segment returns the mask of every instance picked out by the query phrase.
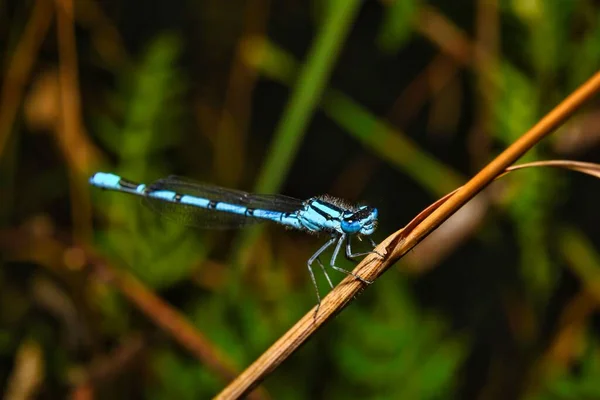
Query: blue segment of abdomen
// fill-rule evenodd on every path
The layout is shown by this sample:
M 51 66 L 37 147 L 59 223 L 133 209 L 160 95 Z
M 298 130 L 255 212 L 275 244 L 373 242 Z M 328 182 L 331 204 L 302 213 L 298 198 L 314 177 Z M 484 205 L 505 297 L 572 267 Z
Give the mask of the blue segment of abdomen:
M 183 195 L 180 200 L 179 202 L 183 204 L 188 204 L 194 206 L 203 208 L 207 208 L 210 201 L 207 199 L 200 198 L 193 196 L 187 195 Z
M 133 194 L 140 195 L 144 195 L 146 188 L 146 184 L 139 184 L 128 181 L 119 176 L 114 174 L 98 172 L 92 176 L 89 180 L 90 184 L 105 189 L 121 191 Z
M 121 181 L 121 177 L 113 174 L 107 173 L 98 172 L 91 177 L 89 181 L 93 185 L 100 187 L 112 189 L 119 189 L 120 187 L 119 182 Z

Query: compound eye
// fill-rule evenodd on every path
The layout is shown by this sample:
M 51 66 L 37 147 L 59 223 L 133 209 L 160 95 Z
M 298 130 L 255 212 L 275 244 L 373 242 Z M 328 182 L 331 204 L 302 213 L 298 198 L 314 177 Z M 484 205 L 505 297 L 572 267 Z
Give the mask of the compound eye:
M 343 232 L 348 233 L 355 233 L 359 231 L 361 227 L 360 228 L 360 224 L 356 221 L 352 220 L 343 220 L 341 223 L 341 228 Z

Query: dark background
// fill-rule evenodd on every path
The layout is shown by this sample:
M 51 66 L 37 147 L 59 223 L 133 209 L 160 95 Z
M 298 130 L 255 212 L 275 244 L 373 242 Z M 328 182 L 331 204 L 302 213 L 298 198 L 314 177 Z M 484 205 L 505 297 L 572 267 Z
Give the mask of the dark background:
M 218 0 L 186 1 L 41 0 L 0 2 L 0 56 L 3 68 L 0 110 L 0 384 L 4 398 L 209 398 L 260 355 L 317 302 L 305 264 L 324 239 L 274 226 L 238 231 L 203 231 L 160 219 L 130 196 L 89 187 L 87 180 L 95 171 L 108 171 L 142 183 L 175 174 L 218 185 L 258 192 L 282 193 L 303 199 L 325 193 L 378 207 L 381 221 L 373 239 L 378 242 L 403 226 L 435 200 L 458 187 L 598 70 L 600 58 L 600 10 L 596 1 L 383 1 Z M 493 184 L 380 279 L 267 378 L 258 396 L 265 398 L 526 399 L 600 399 L 600 349 L 598 343 L 600 184 L 593 178 L 567 171 L 538 168 L 515 172 Z M 527 154 L 522 161 L 569 159 L 596 162 L 600 161 L 597 101 L 591 101 L 554 134 Z M 322 296 L 329 289 L 316 267 Z M 179 312 L 184 319 L 169 319 L 169 310 Z M 191 343 L 182 332 L 192 328 Z M 340 257 L 339 266 L 353 267 Z

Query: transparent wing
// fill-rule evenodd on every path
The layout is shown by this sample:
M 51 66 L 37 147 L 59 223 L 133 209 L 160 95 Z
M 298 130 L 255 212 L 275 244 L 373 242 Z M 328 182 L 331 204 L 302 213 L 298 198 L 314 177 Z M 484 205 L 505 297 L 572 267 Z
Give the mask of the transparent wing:
M 166 218 L 179 223 L 200 228 L 213 229 L 231 229 L 254 224 L 265 221 L 255 218 L 249 218 L 234 214 L 200 208 L 188 205 L 169 202 L 151 197 L 145 197 L 142 201 L 144 205 Z
M 217 202 L 222 202 L 251 208 L 290 213 L 297 211 L 303 206 L 303 201 L 283 195 L 259 195 L 231 189 L 196 182 L 188 179 L 175 176 L 170 176 L 152 183 L 148 188 L 149 192 L 161 190 L 172 191 L 181 195 L 188 195 Z M 143 203 L 156 212 L 168 218 L 185 224 L 203 228 L 221 229 L 235 228 L 265 221 L 257 218 L 193 206 L 179 203 L 175 203 L 147 196 L 144 199 Z

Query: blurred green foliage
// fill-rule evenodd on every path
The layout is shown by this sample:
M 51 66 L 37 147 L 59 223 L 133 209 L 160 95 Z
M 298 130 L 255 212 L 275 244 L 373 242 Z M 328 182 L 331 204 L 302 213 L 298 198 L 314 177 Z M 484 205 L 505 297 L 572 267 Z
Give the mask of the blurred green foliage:
M 406 1 L 394 1 L 386 8 L 385 13 L 377 39 L 378 45 L 383 52 L 392 54 L 400 49 L 403 44 L 408 40 L 412 32 L 414 20 L 418 12 L 421 2 L 417 0 L 410 0 Z
M 111 96 L 114 110 L 123 110 L 123 114 L 115 117 L 99 116 L 98 126 L 104 146 L 118 158 L 117 163 L 108 168 L 123 176 L 138 176 L 145 181 L 168 175 L 166 160 L 161 160 L 160 153 L 179 145 L 180 120 L 183 109 L 183 98 L 184 82 L 176 66 L 180 51 L 180 39 L 171 34 L 157 37 L 147 48 L 139 65 L 123 73 L 118 81 L 117 94 Z M 96 192 L 94 196 L 101 196 L 108 216 L 114 220 L 113 224 L 119 226 L 118 230 L 98 231 L 100 243 L 122 259 L 136 274 L 153 287 L 167 287 L 188 277 L 192 266 L 189 254 L 201 256 L 204 251 L 188 234 L 189 230 L 179 225 L 149 218 L 147 210 L 138 208 L 139 200 L 132 198 L 123 199 L 119 196 Z M 163 249 L 170 247 L 174 250 L 165 253 Z
M 322 241 L 274 226 L 235 232 L 202 232 L 159 218 L 130 196 L 97 190 L 74 178 L 73 156 L 92 148 L 104 156 L 102 166 L 88 160 L 86 175 L 102 169 L 147 184 L 170 173 L 261 192 L 279 192 L 300 198 L 326 193 L 379 207 L 381 218 L 376 241 L 398 229 L 435 200 L 464 183 L 481 165 L 515 140 L 597 69 L 600 58 L 600 10 L 595 1 L 495 1 L 453 2 L 336 0 L 307 2 L 111 2 L 75 1 L 77 74 L 72 74 L 82 106 L 78 141 L 63 128 L 59 97 L 69 94 L 55 75 L 65 61 L 64 44 L 53 31 L 39 33 L 39 53 L 25 41 L 36 2 L 3 2 L 0 11 L 3 66 L 26 62 L 20 50 L 29 55 L 34 67 L 21 81 L 6 72 L 0 114 L 0 217 L 0 348 L 3 394 L 32 393 L 41 398 L 75 397 L 88 381 L 100 398 L 207 399 L 221 390 L 228 380 L 188 350 L 175 333 L 160 329 L 160 311 L 145 309 L 102 268 L 129 273 L 190 322 L 207 343 L 241 372 L 316 303 L 305 264 Z M 384 399 L 561 399 L 600 398 L 597 315 L 599 271 L 599 186 L 596 181 L 546 169 L 530 169 L 506 176 L 485 193 L 483 217 L 447 223 L 452 233 L 420 252 L 419 247 L 368 289 L 264 381 L 264 388 L 271 398 Z M 599 162 L 596 127 L 588 118 L 535 148 L 521 161 L 569 157 Z M 475 43 L 494 61 L 484 66 L 452 56 L 457 48 L 473 56 Z M 37 378 L 18 386 L 25 365 L 38 365 Z M 501 40 L 498 47 L 473 27 L 490 26 Z M 576 146 L 564 149 L 562 138 L 587 132 Z M 448 95 L 461 103 L 450 110 L 440 106 Z M 142 348 L 131 350 L 129 338 L 143 337 Z M 316 267 L 321 295 L 329 289 Z M 462 32 L 469 41 L 462 44 L 449 27 Z M 10 102 L 18 103 L 12 124 L 9 117 Z M 482 10 L 489 6 L 500 24 Z M 598 113 L 593 104 L 586 113 Z M 406 109 L 417 110 L 408 119 Z

